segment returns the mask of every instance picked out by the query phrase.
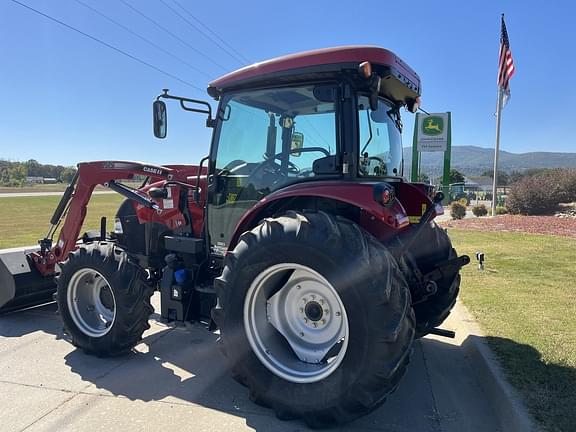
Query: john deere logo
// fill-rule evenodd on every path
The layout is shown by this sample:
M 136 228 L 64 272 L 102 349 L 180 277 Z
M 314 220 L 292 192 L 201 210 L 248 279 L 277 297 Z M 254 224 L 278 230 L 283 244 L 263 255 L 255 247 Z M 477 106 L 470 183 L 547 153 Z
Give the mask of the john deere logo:
M 441 135 L 444 129 L 444 123 L 443 118 L 435 116 L 431 116 L 424 119 L 422 126 L 422 131 L 424 135 L 432 136 Z

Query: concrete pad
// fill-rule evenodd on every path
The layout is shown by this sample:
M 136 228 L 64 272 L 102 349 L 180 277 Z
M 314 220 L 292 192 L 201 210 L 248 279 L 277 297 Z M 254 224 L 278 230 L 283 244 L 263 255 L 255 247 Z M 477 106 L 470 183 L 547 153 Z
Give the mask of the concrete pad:
M 491 402 L 480 385 L 475 372 L 467 360 L 461 347 L 462 332 L 458 331 L 459 324 L 454 317 L 450 316 L 441 328 L 457 331 L 457 339 L 449 340 L 436 336 L 428 336 L 422 341 L 423 353 L 426 362 L 430 380 L 442 426 L 442 432 L 489 431 L 493 432 L 502 431 L 499 419 L 494 416 Z
M 0 382 L 18 389 L 5 392 L 18 398 L 16 404 L 0 398 L 1 411 L 0 430 L 19 431 L 31 424 L 30 430 L 113 430 L 138 431 L 171 429 L 184 430 L 253 430 L 302 431 L 307 429 L 300 421 L 284 422 L 277 420 L 271 410 L 253 404 L 249 399 L 247 390 L 232 379 L 217 346 L 217 336 L 198 325 L 175 328 L 158 322 L 156 314 L 151 321 L 152 327 L 133 354 L 113 359 L 94 358 L 74 349 L 65 339 L 53 307 L 45 307 L 0 317 Z M 490 416 L 494 411 L 490 401 L 483 392 L 461 349 L 461 339 L 452 340 L 427 337 L 415 343 L 411 364 L 398 389 L 380 409 L 337 430 L 348 431 L 438 432 L 443 431 L 499 431 L 498 420 Z M 5 407 L 12 407 L 9 429 L 3 423 Z M 30 401 L 35 404 L 35 409 L 29 409 Z M 447 328 L 456 326 L 448 321 Z
M 32 432 L 60 432 L 88 430 L 95 432 L 102 431 L 121 431 L 156 432 L 160 430 L 181 431 L 203 431 L 207 432 L 232 431 L 275 431 L 282 432 L 306 430 L 301 428 L 294 429 L 291 425 L 279 422 L 273 418 L 265 416 L 255 415 L 244 417 L 239 417 L 216 410 L 184 405 L 155 402 L 131 401 L 120 398 L 113 398 L 91 395 L 81 395 L 72 400 L 26 430 Z
M 0 430 L 5 431 L 18 431 L 22 430 L 48 414 L 61 405 L 75 396 L 75 393 L 65 392 L 46 389 L 38 387 L 24 386 L 17 384 L 6 383 L 0 381 Z
M 90 371 L 90 378 L 104 376 L 112 370 L 130 359 L 131 355 L 112 358 L 99 358 L 86 355 L 69 343 L 63 331 L 60 319 L 56 314 L 56 306 L 53 304 L 0 317 L 0 380 L 60 390 L 78 391 L 89 385 L 91 381 L 86 382 L 80 375 L 70 373 L 70 366 L 66 363 L 70 358 L 74 358 L 74 363 L 77 367 Z M 159 332 L 164 331 L 167 327 L 152 319 L 151 328 L 144 334 L 146 341 L 153 340 Z M 146 350 L 145 343 L 136 348 Z
M 216 336 L 197 326 L 190 329 L 175 329 L 155 342 L 148 353 L 137 356 L 115 369 L 105 376 L 94 380 L 94 384 L 85 389 L 83 392 L 111 396 L 120 396 L 137 401 L 160 401 L 172 404 L 199 406 L 239 415 L 249 415 L 256 414 L 273 417 L 271 410 L 260 407 L 249 400 L 248 391 L 242 386 L 231 379 L 226 364 L 217 347 Z M 432 391 L 423 363 L 422 348 L 417 344 L 411 366 L 399 389 L 380 410 L 353 423 L 347 428 L 384 428 L 388 430 L 435 430 L 436 414 L 433 400 L 430 396 Z M 91 372 L 70 365 L 72 372 L 83 374 Z M 294 422 L 294 427 L 304 427 L 298 422 Z M 414 389 L 425 390 L 414 393 Z M 408 411 L 411 415 L 405 416 Z
M 461 328 L 465 327 L 466 331 L 461 332 L 467 336 L 461 341 L 461 348 L 469 363 L 474 370 L 480 384 L 487 397 L 492 401 L 495 408 L 495 412 L 502 425 L 503 430 L 525 432 L 539 430 L 517 391 L 507 381 L 503 370 L 496 357 L 488 345 L 482 331 L 463 304 L 458 301 L 453 313 L 455 321 L 459 323 Z

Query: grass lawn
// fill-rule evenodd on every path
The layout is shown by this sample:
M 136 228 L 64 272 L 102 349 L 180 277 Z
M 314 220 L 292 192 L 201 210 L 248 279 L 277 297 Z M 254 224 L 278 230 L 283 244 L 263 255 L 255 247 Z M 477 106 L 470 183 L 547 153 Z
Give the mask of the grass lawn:
M 483 327 L 489 343 L 499 358 L 511 383 L 520 392 L 533 416 L 546 431 L 575 431 L 576 424 L 576 240 L 561 237 L 512 233 L 484 232 L 450 229 L 449 233 L 459 254 L 469 254 L 473 261 L 463 271 L 461 298 Z M 475 257 L 476 250 L 486 253 L 485 271 L 478 271 Z
M 29 185 L 21 187 L 12 187 L 0 186 L 0 193 L 26 193 L 59 192 L 64 192 L 64 191 L 68 185 L 67 183 L 57 183 L 55 184 L 41 184 Z M 138 188 L 142 182 L 141 181 L 124 180 L 122 183 L 129 186 L 134 188 Z M 97 185 L 95 189 L 97 191 L 106 191 L 110 189 L 108 189 L 101 185 Z
M 14 187 L 0 186 L 0 193 L 23 193 L 36 192 L 63 192 L 66 188 L 68 184 L 62 183 L 57 183 L 55 184 L 40 184 L 30 185 L 19 187 Z
M 36 245 L 38 240 L 46 235 L 49 227 L 49 221 L 59 201 L 60 196 L 45 196 L 41 197 L 12 197 L 0 198 L 0 249 L 23 246 Z M 112 231 L 116 211 L 123 198 L 117 194 L 103 194 L 101 195 L 93 195 L 88 206 L 88 210 L 82 232 L 91 229 L 99 229 L 101 216 L 106 216 L 108 220 L 108 231 Z

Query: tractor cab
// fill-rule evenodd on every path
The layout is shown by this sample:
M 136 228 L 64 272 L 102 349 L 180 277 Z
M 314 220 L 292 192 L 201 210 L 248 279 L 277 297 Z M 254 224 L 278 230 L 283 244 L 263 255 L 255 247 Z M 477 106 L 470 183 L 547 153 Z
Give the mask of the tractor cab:
M 278 58 L 253 65 L 227 75 L 210 83 L 208 93 L 219 102 L 215 117 L 206 121 L 214 130 L 208 165 L 210 179 L 207 211 L 208 229 L 213 251 L 222 253 L 230 246 L 236 226 L 247 212 L 267 196 L 294 184 L 325 181 L 351 181 L 364 182 L 385 181 L 399 182 L 403 174 L 400 108 L 405 107 L 413 113 L 418 107 L 421 82 L 415 72 L 388 50 L 374 47 L 341 47 L 307 52 Z M 155 131 L 163 131 L 157 137 L 165 137 L 166 109 L 161 98 L 179 98 L 166 92 L 155 103 Z

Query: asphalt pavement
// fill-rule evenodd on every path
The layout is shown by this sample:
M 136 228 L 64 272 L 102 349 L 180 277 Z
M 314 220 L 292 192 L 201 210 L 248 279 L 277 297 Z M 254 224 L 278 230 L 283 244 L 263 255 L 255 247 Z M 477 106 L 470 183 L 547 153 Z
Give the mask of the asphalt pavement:
M 231 378 L 216 342 L 217 336 L 198 325 L 175 327 L 160 323 L 157 315 L 152 316 L 151 327 L 133 354 L 109 359 L 91 357 L 73 347 L 63 334 L 54 304 L 0 317 L 0 430 L 5 431 L 172 431 L 306 431 L 307 427 L 298 421 L 285 422 L 277 419 L 271 410 L 256 405 L 249 400 L 247 390 Z M 500 431 L 498 419 L 494 418 L 494 408 L 479 384 L 479 380 L 461 347 L 466 334 L 460 334 L 455 340 L 435 337 L 427 337 L 415 343 L 411 364 L 398 389 L 383 406 L 371 414 L 335 430 L 348 431 L 435 432 Z M 448 319 L 443 328 L 458 330 L 459 322 Z

